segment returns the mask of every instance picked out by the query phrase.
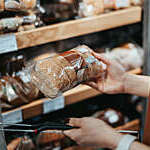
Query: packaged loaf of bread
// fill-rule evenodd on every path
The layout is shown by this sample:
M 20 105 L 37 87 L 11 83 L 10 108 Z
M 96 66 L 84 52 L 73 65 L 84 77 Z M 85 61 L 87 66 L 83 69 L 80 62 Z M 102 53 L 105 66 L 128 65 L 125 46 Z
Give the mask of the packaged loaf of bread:
M 0 12 L 7 10 L 8 11 L 25 11 L 30 10 L 36 7 L 37 0 L 0 0 Z
M 140 7 L 143 3 L 143 0 L 104 0 L 104 8 L 107 9 L 116 9 L 127 8 L 133 5 L 136 6 L 136 5 L 140 5 Z
M 27 136 L 23 136 L 19 142 L 19 143 L 16 148 L 15 150 L 36 150 L 35 146 L 31 138 Z
M 27 68 L 29 71 L 31 78 L 32 83 L 35 84 L 36 87 L 40 89 L 42 93 L 51 98 L 55 97 L 60 93 L 70 89 L 79 84 L 83 82 L 92 80 L 98 77 L 104 78 L 106 74 L 107 66 L 104 62 L 101 61 L 94 57 L 93 52 L 89 47 L 82 45 L 65 52 L 46 59 L 35 62 L 35 63 Z
M 113 59 L 123 66 L 126 71 L 133 69 L 135 69 L 141 67 L 142 67 L 144 58 L 144 51 L 140 46 L 130 43 L 126 43 L 128 44 L 125 44 L 119 47 L 115 48 L 110 51 L 106 52 L 106 57 L 110 58 L 108 59 Z
M 17 146 L 18 146 L 22 139 L 20 138 L 15 138 L 17 139 L 13 139 L 7 146 L 7 150 L 16 150 Z
M 123 125 L 125 122 L 125 117 L 120 111 L 110 108 L 106 109 L 105 110 L 96 112 L 93 116 L 94 118 L 98 118 L 99 119 L 105 121 L 105 122 L 113 127 L 115 127 Z
M 81 17 L 88 17 L 98 15 L 104 12 L 104 0 L 79 0 L 79 2 L 78 15 Z
M 61 144 L 63 144 L 63 139 L 64 141 L 65 137 L 63 134 L 51 133 L 41 133 L 37 136 L 36 140 L 36 144 L 38 149 L 42 150 L 51 149 L 61 149 Z
M 16 30 L 20 27 L 19 26 L 28 24 L 32 24 L 35 23 L 36 19 L 36 15 L 32 14 L 34 15 L 25 16 L 21 17 L 8 18 L 2 19 L 0 21 L 0 32 L 5 32 L 14 31 L 18 31 Z
M 12 77 L 13 76 L 3 76 L 0 80 L 0 89 L 2 94 L 1 97 L 2 101 L 7 102 L 7 103 L 12 105 L 13 106 L 17 106 L 23 104 L 28 103 L 35 99 L 39 96 L 39 90 L 33 85 L 25 72 L 26 71 L 20 72 L 22 71 L 18 72 L 16 76 Z
M 58 2 L 60 3 L 44 4 L 43 7 L 45 10 L 45 14 L 44 12 L 41 16 L 41 20 L 43 20 L 43 22 L 47 24 L 54 23 L 62 21 L 65 21 L 70 19 L 74 19 L 75 15 L 76 17 L 77 12 L 75 8 L 74 3 L 73 4 L 71 3 L 72 4 L 68 3 L 64 3 Z

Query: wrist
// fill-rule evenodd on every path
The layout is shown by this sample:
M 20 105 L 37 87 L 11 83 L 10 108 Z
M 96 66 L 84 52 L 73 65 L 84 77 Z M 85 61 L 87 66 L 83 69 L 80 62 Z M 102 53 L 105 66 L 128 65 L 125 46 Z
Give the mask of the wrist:
M 128 88 L 128 84 L 127 83 L 130 76 L 130 74 L 129 73 L 125 73 L 123 79 L 123 92 L 124 94 L 128 94 L 129 92 L 127 86 Z
M 110 138 L 112 138 L 112 140 L 108 146 L 107 148 L 112 149 L 112 150 L 116 149 L 118 145 L 123 137 L 123 135 L 115 132 L 115 133 L 111 135 L 114 135 Z
M 138 96 L 147 97 L 149 96 L 150 88 L 150 77 L 141 75 L 135 75 L 133 74 L 125 73 L 123 81 L 123 93 L 128 94 L 133 94 Z

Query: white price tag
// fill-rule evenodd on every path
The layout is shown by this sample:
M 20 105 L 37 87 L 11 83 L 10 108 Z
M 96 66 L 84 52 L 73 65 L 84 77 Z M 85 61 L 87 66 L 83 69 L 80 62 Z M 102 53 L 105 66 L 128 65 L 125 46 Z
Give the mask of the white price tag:
M 65 102 L 64 103 L 65 99 L 64 101 L 64 96 L 60 96 L 54 99 L 49 99 L 45 101 L 44 100 L 43 108 L 43 112 L 44 114 L 58 110 L 64 108 Z
M 15 34 L 3 34 L 5 35 L 0 35 L 0 54 L 10 52 L 16 51 L 18 48 L 17 47 L 17 43 Z
M 22 115 L 22 111 L 21 110 L 17 110 L 15 111 L 10 112 L 6 113 L 3 113 L 2 115 L 2 119 L 3 123 L 16 123 L 24 121 L 23 120 Z

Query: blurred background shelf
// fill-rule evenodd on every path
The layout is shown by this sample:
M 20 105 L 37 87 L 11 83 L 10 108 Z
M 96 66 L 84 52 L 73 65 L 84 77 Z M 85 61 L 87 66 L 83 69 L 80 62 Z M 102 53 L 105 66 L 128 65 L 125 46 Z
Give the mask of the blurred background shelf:
M 118 27 L 125 25 L 136 23 L 141 21 L 142 9 L 141 7 L 137 6 L 108 13 L 97 16 L 86 18 L 71 21 L 67 21 L 65 22 L 47 26 L 36 29 L 30 30 L 32 31 L 19 32 L 15 34 L 16 38 L 17 44 L 18 49 L 20 49 L 34 46 L 47 43 L 70 38 L 79 36 L 95 32 L 102 31 Z

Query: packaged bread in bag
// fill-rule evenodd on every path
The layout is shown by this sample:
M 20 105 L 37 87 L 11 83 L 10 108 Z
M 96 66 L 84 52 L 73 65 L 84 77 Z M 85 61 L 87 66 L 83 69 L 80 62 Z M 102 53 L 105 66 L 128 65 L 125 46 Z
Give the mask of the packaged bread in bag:
M 79 0 L 79 6 L 78 15 L 81 17 L 88 17 L 98 15 L 104 12 L 104 0 Z
M 49 58 L 38 61 L 31 66 L 29 70 L 32 83 L 35 84 L 36 87 L 40 89 L 42 93 L 51 98 L 55 97 L 60 93 L 70 89 L 79 84 L 86 81 L 89 81 L 96 78 L 101 77 L 105 77 L 107 68 L 106 64 L 94 57 L 93 52 L 89 47 L 82 45 L 84 46 L 79 46 L 63 53 L 55 55 L 54 57 L 49 57 Z
M 3 10 L 14 11 L 25 11 L 30 10 L 36 7 L 37 1 L 38 0 L 0 0 L 0 12 L 5 11 Z

